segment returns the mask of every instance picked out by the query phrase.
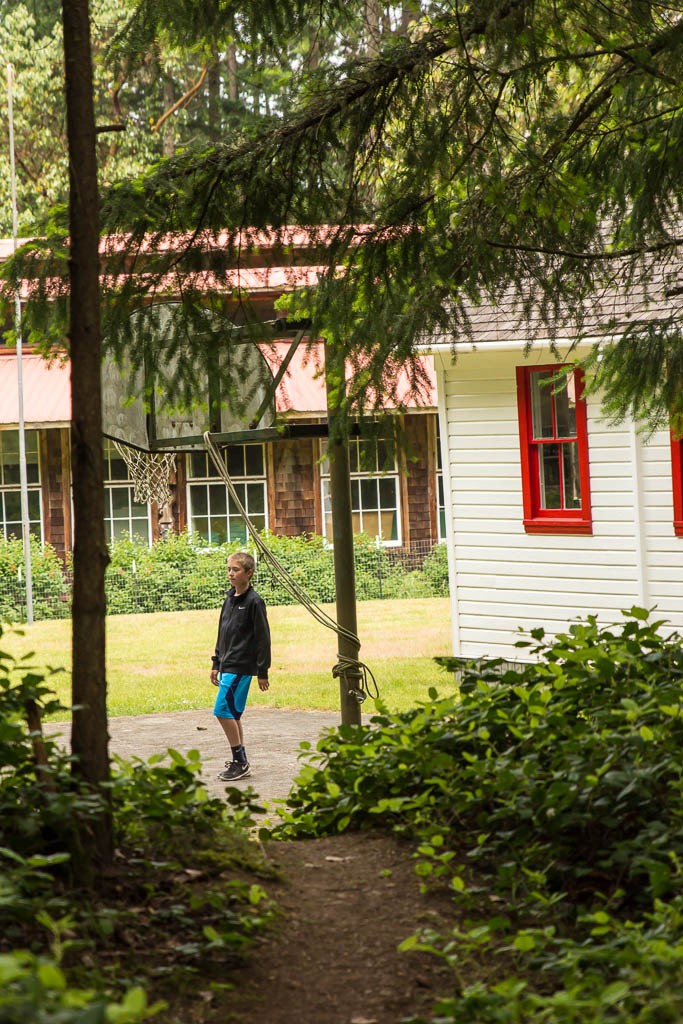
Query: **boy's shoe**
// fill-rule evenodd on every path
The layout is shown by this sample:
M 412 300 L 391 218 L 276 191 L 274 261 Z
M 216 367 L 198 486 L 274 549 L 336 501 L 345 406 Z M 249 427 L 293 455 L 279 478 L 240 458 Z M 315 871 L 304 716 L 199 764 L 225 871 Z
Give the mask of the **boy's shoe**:
M 229 764 L 227 768 L 219 773 L 217 777 L 223 781 L 237 781 L 248 777 L 252 774 L 249 763 L 243 763 L 234 761 Z

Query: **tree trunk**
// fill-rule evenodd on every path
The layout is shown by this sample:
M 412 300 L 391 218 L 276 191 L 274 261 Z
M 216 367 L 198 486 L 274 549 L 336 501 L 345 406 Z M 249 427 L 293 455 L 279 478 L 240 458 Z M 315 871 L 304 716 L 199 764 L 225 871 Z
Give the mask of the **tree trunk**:
M 104 499 L 101 408 L 101 347 L 99 290 L 99 212 L 88 0 L 62 0 L 70 187 L 69 201 L 70 237 L 70 352 L 72 401 L 71 444 L 74 520 L 72 637 L 73 659 L 72 695 L 74 707 L 72 723 L 72 752 L 76 758 L 73 769 L 75 780 L 97 788 L 109 779 L 109 770 L 105 662 L 105 605 L 104 574 L 108 559 L 103 520 Z M 85 862 L 80 868 L 109 865 L 113 852 L 112 818 L 107 809 L 81 839 Z
M 175 136 L 171 117 L 165 123 L 163 127 L 163 133 L 162 152 L 165 157 L 171 157 L 175 155 Z M 173 83 L 169 80 L 165 80 L 163 86 L 163 103 L 165 112 L 170 110 L 174 103 L 175 99 L 174 88 Z
M 366 52 L 366 56 L 370 58 L 376 57 L 379 52 L 380 45 L 382 6 L 379 0 L 366 0 L 365 5 Z
M 208 74 L 208 114 L 209 138 L 212 143 L 218 142 L 221 137 L 221 109 L 220 104 L 221 70 L 219 54 L 215 51 L 213 57 L 213 61 Z
M 231 103 L 236 104 L 239 97 L 239 89 L 237 73 L 237 56 L 235 44 L 231 42 L 228 47 L 226 59 L 228 80 L 228 96 Z

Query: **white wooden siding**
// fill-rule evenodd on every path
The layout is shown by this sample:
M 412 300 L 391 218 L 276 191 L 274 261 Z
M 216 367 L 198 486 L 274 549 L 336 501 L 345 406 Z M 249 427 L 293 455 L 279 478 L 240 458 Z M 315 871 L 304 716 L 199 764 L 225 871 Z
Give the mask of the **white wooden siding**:
M 449 543 L 453 545 L 451 590 L 457 630 L 454 634 L 455 652 L 464 656 L 499 655 L 508 658 L 523 657 L 514 647 L 519 631 L 541 626 L 552 634 L 566 630 L 571 622 L 594 612 L 602 623 L 621 621 L 621 611 L 637 604 L 656 605 L 656 615 L 683 632 L 683 540 L 673 534 L 669 435 L 662 431 L 646 443 L 635 436 L 631 425 L 610 426 L 601 416 L 599 398 L 588 399 L 588 425 L 593 535 L 531 534 L 524 532 L 515 367 L 526 363 L 522 352 L 488 351 L 482 345 L 477 352 L 459 354 L 456 365 L 443 356 L 439 372 L 440 403 L 446 425 L 445 482 L 449 489 L 451 524 Z M 531 352 L 529 366 L 554 362 L 546 349 Z

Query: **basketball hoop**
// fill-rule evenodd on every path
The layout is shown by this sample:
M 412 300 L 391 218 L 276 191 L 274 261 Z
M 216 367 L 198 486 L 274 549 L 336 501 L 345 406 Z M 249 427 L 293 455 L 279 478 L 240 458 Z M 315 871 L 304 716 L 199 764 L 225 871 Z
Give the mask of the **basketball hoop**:
M 175 452 L 148 452 L 131 446 L 112 438 L 115 448 L 125 462 L 134 487 L 134 501 L 141 504 L 155 502 L 160 508 L 168 504 L 172 496 L 169 479 L 170 475 L 175 470 Z

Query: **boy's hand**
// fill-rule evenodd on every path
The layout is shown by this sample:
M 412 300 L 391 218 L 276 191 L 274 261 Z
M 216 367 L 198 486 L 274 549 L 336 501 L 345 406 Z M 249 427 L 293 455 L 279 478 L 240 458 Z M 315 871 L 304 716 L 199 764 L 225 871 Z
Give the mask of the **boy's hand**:
M 269 680 L 266 678 L 258 678 L 258 684 L 261 691 L 267 691 L 269 688 Z
M 219 684 L 219 674 L 218 670 L 212 669 L 210 675 L 210 680 L 213 685 L 218 686 Z

